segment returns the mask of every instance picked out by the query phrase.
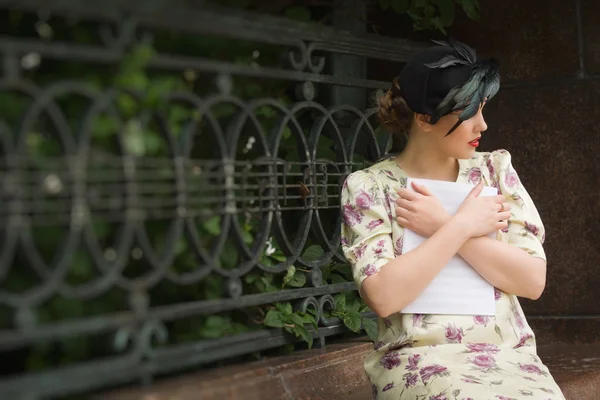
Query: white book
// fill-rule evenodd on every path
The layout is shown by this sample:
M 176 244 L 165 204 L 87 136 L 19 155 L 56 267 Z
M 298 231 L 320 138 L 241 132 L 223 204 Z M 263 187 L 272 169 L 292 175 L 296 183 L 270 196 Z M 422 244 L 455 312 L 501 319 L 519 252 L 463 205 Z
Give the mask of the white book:
M 417 299 L 403 309 L 401 313 L 432 314 L 471 315 L 495 315 L 495 306 L 494 287 L 482 277 L 463 259 L 459 255 L 455 255 L 439 273 Z M 412 190 L 412 181 L 428 188 L 442 203 L 448 214 L 454 215 L 474 185 L 450 182 L 408 178 L 407 189 Z M 410 251 L 427 239 L 408 229 L 404 229 L 403 253 Z M 497 188 L 484 187 L 480 196 L 493 196 L 498 194 Z M 495 238 L 497 233 L 491 233 L 490 237 Z

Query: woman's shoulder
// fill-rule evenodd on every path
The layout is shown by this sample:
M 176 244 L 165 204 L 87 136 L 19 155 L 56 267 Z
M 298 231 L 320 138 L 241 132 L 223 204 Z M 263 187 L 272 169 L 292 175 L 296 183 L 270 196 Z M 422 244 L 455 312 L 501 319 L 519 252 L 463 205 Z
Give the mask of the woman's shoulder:
M 473 167 L 486 168 L 490 170 L 507 166 L 511 163 L 511 154 L 507 150 L 503 149 L 499 149 L 489 152 L 477 152 L 471 159 L 467 161 L 469 167 Z
M 379 161 L 372 165 L 362 169 L 355 171 L 348 175 L 346 181 L 348 185 L 354 185 L 381 186 L 383 182 L 387 179 L 397 180 L 392 170 L 393 165 L 390 163 L 394 162 L 392 156 Z

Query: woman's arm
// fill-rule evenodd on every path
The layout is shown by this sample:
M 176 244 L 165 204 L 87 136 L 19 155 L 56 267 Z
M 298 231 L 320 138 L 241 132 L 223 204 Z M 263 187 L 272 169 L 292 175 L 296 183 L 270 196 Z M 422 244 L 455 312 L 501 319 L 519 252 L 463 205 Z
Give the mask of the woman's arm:
M 441 270 L 466 242 L 469 238 L 467 231 L 459 219 L 453 218 L 433 235 L 416 248 L 390 261 L 382 267 L 379 272 L 365 279 L 362 284 L 361 293 L 369 308 L 381 317 L 386 317 L 401 310 L 417 298 Z
M 544 259 L 532 256 L 525 251 L 513 245 L 484 236 L 470 239 L 459 249 L 458 254 L 478 272 L 488 282 L 504 292 L 535 300 L 540 297 L 545 287 L 546 277 L 546 263 Z

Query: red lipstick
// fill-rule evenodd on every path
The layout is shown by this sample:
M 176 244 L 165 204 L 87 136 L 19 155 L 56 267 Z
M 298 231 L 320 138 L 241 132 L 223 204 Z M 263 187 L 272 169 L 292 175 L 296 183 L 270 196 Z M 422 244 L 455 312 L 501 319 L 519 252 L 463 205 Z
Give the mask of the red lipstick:
M 469 143 L 470 146 L 477 148 L 479 145 L 479 141 L 480 137 L 479 137 L 475 139 L 470 142 Z

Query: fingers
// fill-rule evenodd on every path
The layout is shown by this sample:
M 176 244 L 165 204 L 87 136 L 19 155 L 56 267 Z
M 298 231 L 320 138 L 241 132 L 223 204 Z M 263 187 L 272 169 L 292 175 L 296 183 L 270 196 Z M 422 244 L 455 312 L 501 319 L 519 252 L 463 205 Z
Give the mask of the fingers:
M 397 207 L 397 211 L 399 207 L 400 208 L 405 209 L 410 211 L 414 211 L 414 207 L 412 205 L 411 201 L 410 201 L 406 199 L 400 198 L 396 200 Z
M 397 191 L 400 197 L 408 200 L 413 200 L 420 196 L 420 193 L 416 193 L 407 189 L 404 188 Z
M 398 223 L 402 226 L 406 226 L 408 224 L 408 220 L 406 218 L 402 217 L 401 218 L 400 216 L 396 218 Z
M 470 192 L 467 196 L 467 198 L 473 198 L 478 197 L 482 190 L 484 186 L 483 184 L 483 180 L 481 179 Z
M 428 196 L 432 196 L 432 194 L 429 190 L 428 188 L 423 185 L 417 184 L 417 183 L 413 181 L 412 184 L 413 189 L 417 192 L 423 195 Z
M 501 220 L 506 221 L 510 219 L 511 215 L 511 213 L 507 211 L 506 211 L 498 214 L 498 219 Z
M 499 221 L 497 224 L 496 229 L 499 230 L 506 230 L 508 227 L 508 221 Z

